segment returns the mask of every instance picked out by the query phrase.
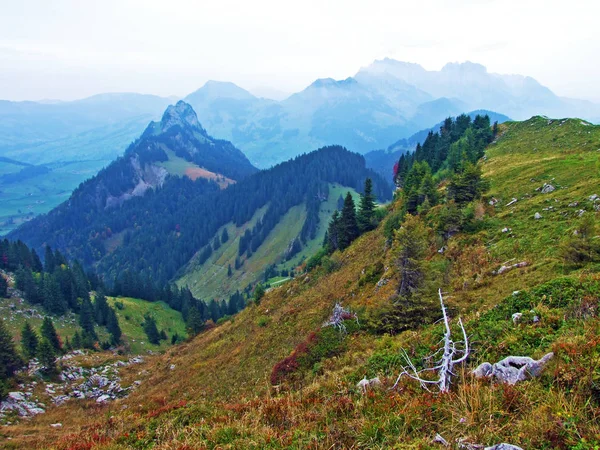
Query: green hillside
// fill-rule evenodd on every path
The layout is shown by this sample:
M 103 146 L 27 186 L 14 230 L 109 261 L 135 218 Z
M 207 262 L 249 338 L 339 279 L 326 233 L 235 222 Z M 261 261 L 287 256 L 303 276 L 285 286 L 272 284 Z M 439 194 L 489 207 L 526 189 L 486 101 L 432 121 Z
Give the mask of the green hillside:
M 216 250 L 204 264 L 199 265 L 195 262 L 198 255 L 194 257 L 186 269 L 185 274 L 176 282 L 180 286 L 188 286 L 196 297 L 206 299 L 214 298 L 224 299 L 237 290 L 242 290 L 247 286 L 263 279 L 265 269 L 272 264 L 277 264 L 279 269 L 292 269 L 320 248 L 332 213 L 337 207 L 338 198 L 350 190 L 357 204 L 360 195 L 353 189 L 344 187 L 337 184 L 330 184 L 328 199 L 321 203 L 319 214 L 319 226 L 315 239 L 308 242 L 298 254 L 288 261 L 284 261 L 283 256 L 290 243 L 299 235 L 306 218 L 306 208 L 304 204 L 292 207 L 270 233 L 265 241 L 250 258 L 239 258 L 243 263 L 239 269 L 235 270 L 235 261 L 238 256 L 239 241 L 247 229 L 251 229 L 267 210 L 268 205 L 260 209 L 249 222 L 238 228 L 231 223 L 220 228 L 216 236 L 220 237 L 225 227 L 230 239 Z M 227 276 L 229 264 L 232 269 L 232 276 Z
M 183 448 L 297 449 L 396 448 L 432 449 L 443 448 L 435 439 L 438 434 L 449 443 L 448 448 L 486 448 L 504 442 L 526 449 L 563 449 L 594 450 L 600 446 L 600 260 L 598 216 L 600 127 L 577 120 L 551 121 L 537 116 L 528 121 L 504 124 L 480 163 L 491 189 L 482 198 L 464 206 L 459 215 L 449 217 L 443 204 L 421 212 L 419 216 L 404 218 L 403 230 L 419 225 L 422 235 L 403 245 L 399 236 L 390 243 L 386 235 L 403 207 L 401 198 L 389 206 L 389 215 L 376 230 L 364 234 L 343 252 L 334 252 L 323 265 L 277 289 L 270 290 L 258 305 L 250 305 L 232 320 L 200 333 L 195 339 L 148 359 L 143 389 L 109 406 L 95 406 L 101 414 L 83 421 L 66 419 L 64 407 L 51 409 L 44 415 L 2 430 L 15 448 L 119 448 L 160 449 Z M 448 393 L 429 392 L 405 376 L 394 389 L 394 383 L 406 364 L 404 354 L 419 368 L 432 367 L 425 357 L 438 350 L 444 331 L 436 291 L 442 288 L 454 336 L 461 333 L 457 323 L 460 315 L 471 344 L 467 363 L 455 366 L 452 387 Z M 539 358 L 551 351 L 554 356 L 539 376 L 510 385 L 474 377 L 469 373 L 483 361 L 494 363 L 510 355 Z M 398 252 L 420 238 L 428 243 L 418 260 L 428 282 L 410 303 L 393 304 L 402 280 Z M 346 320 L 347 334 L 323 325 L 338 302 L 357 313 L 358 321 Z M 461 221 L 461 228 L 444 237 L 439 231 L 439 221 Z M 379 377 L 381 385 L 364 391 L 356 385 L 364 377 Z M 406 321 L 408 329 L 385 329 L 393 320 Z M 574 264 L 568 257 L 585 248 L 588 252 Z M 48 431 L 59 418 L 64 426 Z M 545 182 L 554 188 L 541 191 Z
M 171 337 L 175 332 L 183 339 L 187 336 L 184 322 L 180 313 L 170 308 L 162 302 L 149 302 L 138 299 L 118 297 L 114 298 L 109 297 L 108 302 L 113 307 L 118 302 L 121 306 L 115 309 L 123 335 L 122 340 L 130 354 L 145 354 L 148 350 L 155 351 L 162 351 L 171 345 Z M 34 327 L 38 331 L 46 314 L 40 306 L 26 303 L 14 298 L 0 299 L 0 315 L 17 342 L 19 342 L 21 330 L 26 320 Z M 51 316 L 56 329 L 62 341 L 65 342 L 67 338 L 71 339 L 76 331 L 81 331 L 78 322 L 78 316 L 71 312 L 66 315 L 59 317 Z M 166 332 L 168 339 L 157 346 L 149 343 L 141 325 L 144 319 L 144 315 L 150 313 L 156 320 L 158 329 Z M 96 330 L 100 342 L 108 340 L 109 336 L 105 328 L 96 326 Z

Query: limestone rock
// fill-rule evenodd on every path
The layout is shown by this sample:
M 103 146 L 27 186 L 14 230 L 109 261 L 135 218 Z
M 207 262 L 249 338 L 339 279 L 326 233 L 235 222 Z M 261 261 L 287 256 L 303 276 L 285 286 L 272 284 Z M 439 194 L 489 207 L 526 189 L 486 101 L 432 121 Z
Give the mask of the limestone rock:
M 555 354 L 549 353 L 539 360 L 535 360 L 529 357 L 515 356 L 510 356 L 492 365 L 488 361 L 482 364 L 471 372 L 476 378 L 489 377 L 493 377 L 502 382 L 513 385 L 520 381 L 524 381 L 529 377 L 538 377 L 548 362 Z

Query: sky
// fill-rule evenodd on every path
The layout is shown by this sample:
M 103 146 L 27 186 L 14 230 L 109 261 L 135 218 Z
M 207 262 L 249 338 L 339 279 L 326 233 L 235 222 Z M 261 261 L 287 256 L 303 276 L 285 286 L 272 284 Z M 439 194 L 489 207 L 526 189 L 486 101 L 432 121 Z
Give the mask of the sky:
M 18 0 L 0 0 L 0 100 L 77 99 L 104 92 L 133 92 L 182 97 L 200 87 L 208 80 L 231 81 L 254 92 L 297 92 L 319 77 L 346 78 L 376 59 L 387 57 L 420 64 L 428 70 L 438 70 L 447 62 L 471 61 L 485 65 L 490 72 L 529 75 L 562 96 L 600 101 L 600 30 L 596 21 L 600 14 L 600 3 L 596 0 L 387 0 L 306 0 L 293 2 L 284 0 Z

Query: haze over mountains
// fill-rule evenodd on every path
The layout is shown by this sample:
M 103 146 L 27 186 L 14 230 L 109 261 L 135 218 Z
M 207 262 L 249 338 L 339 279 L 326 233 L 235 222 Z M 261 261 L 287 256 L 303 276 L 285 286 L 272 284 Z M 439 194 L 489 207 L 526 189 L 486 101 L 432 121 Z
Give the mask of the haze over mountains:
M 376 61 L 345 80 L 319 79 L 303 90 L 279 101 L 258 97 L 232 83 L 211 81 L 183 99 L 193 107 L 208 134 L 228 140 L 243 152 L 255 167 L 265 168 L 326 145 L 339 145 L 360 153 L 384 149 L 438 123 L 446 117 L 481 109 L 497 112 L 514 119 L 524 119 L 537 114 L 555 117 L 577 116 L 595 122 L 600 121 L 600 106 L 590 102 L 559 97 L 530 77 L 492 74 L 481 65 L 468 62 L 447 64 L 439 71 L 427 71 L 417 64 L 384 59 Z M 132 93 L 98 95 L 74 102 L 0 102 L 0 157 L 5 158 L 0 169 L 0 234 L 5 233 L 32 215 L 45 212 L 65 200 L 79 183 L 92 176 L 124 152 L 130 142 L 137 138 L 150 120 L 158 119 L 173 99 Z

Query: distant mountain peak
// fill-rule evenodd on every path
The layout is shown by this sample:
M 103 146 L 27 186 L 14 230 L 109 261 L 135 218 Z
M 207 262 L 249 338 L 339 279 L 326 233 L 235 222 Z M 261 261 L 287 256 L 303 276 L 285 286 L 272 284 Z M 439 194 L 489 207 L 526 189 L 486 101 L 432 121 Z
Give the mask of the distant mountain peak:
M 188 99 L 200 98 L 211 99 L 226 98 L 240 100 L 247 100 L 256 99 L 255 96 L 246 90 L 231 82 L 227 82 L 212 80 L 208 80 L 201 88 L 190 94 L 185 98 Z
M 184 127 L 189 126 L 205 135 L 206 132 L 201 125 L 193 108 L 187 103 L 181 100 L 174 105 L 170 105 L 165 111 L 162 117 L 160 124 L 161 129 L 163 132 L 177 125 Z
M 443 72 L 467 72 L 476 73 L 487 74 L 487 68 L 481 64 L 475 63 L 468 61 L 466 61 L 461 63 L 457 62 L 450 62 L 444 65 L 441 70 Z
M 358 83 L 356 79 L 352 77 L 349 77 L 343 80 L 336 80 L 332 78 L 323 78 L 315 80 L 309 87 L 310 88 L 344 87 L 354 85 Z

